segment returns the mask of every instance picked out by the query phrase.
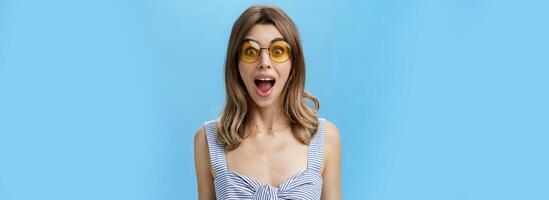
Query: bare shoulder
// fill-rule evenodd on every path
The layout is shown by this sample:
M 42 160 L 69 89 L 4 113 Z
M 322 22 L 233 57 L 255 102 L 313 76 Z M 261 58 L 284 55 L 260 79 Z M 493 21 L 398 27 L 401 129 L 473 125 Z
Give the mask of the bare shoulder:
M 336 125 L 331 122 L 327 120 L 325 120 L 324 129 L 325 129 L 324 134 L 324 141 L 325 147 L 327 151 L 334 150 L 336 150 L 340 145 L 340 134 L 339 130 L 336 126 Z
M 195 150 L 208 150 L 206 137 L 205 132 L 205 131 L 204 127 L 199 127 L 201 128 L 198 128 L 194 135 L 194 140 Z

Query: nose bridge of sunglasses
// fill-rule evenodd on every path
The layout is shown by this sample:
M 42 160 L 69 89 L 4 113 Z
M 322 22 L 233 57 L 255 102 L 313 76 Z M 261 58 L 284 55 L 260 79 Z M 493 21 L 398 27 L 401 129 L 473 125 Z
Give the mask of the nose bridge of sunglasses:
M 269 50 L 269 48 L 260 48 L 259 61 L 260 59 L 261 63 L 266 63 L 270 64 L 272 60 Z M 264 52 L 265 49 L 268 52 Z

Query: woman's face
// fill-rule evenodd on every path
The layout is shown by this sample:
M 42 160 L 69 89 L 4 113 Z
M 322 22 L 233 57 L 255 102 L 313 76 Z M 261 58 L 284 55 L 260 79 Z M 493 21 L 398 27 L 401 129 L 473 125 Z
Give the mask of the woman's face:
M 238 54 L 253 58 L 243 61 L 240 56 L 238 66 L 240 75 L 250 96 L 257 106 L 264 108 L 279 102 L 283 90 L 291 69 L 291 56 L 286 61 L 283 53 L 290 53 L 289 45 L 285 50 L 284 42 L 280 42 L 285 40 L 281 34 L 275 26 L 270 24 L 256 24 L 251 29 L 247 35 L 244 44 L 241 44 L 241 50 Z M 258 52 L 260 57 L 257 60 L 253 59 Z M 271 53 L 271 57 L 269 55 L 269 50 Z M 260 49 L 259 52 L 254 50 Z M 270 58 L 273 56 L 274 61 Z

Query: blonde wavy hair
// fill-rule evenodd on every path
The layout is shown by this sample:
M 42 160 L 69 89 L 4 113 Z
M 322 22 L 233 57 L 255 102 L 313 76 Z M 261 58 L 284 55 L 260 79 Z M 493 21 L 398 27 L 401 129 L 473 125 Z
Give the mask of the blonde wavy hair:
M 243 12 L 233 25 L 227 49 L 227 55 L 225 63 L 225 77 L 226 99 L 225 107 L 219 119 L 218 128 L 218 143 L 223 144 L 226 150 L 230 151 L 236 149 L 244 138 L 245 132 L 250 125 L 249 106 L 253 103 L 240 76 L 238 68 L 239 58 L 238 56 L 239 48 L 249 30 L 256 24 L 272 24 L 277 28 L 288 43 L 292 51 L 292 64 L 288 79 L 282 93 L 282 103 L 284 112 L 289 120 L 293 134 L 302 143 L 308 145 L 316 133 L 318 129 L 319 122 L 317 118 L 317 113 L 319 109 L 319 102 L 316 97 L 304 90 L 305 84 L 305 63 L 300 38 L 295 25 L 291 19 L 280 9 L 272 6 L 251 6 Z M 310 107 L 305 100 L 309 100 L 314 104 Z

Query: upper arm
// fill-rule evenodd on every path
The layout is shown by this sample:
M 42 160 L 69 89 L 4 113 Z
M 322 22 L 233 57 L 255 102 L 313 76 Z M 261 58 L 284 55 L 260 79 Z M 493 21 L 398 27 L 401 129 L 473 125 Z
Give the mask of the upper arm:
M 194 156 L 196 175 L 197 179 L 198 193 L 198 199 L 203 200 L 215 199 L 215 193 L 213 181 L 213 177 L 211 172 L 209 151 L 208 147 L 205 133 L 204 128 L 200 128 L 195 134 L 194 139 Z
M 341 182 L 341 151 L 340 136 L 339 131 L 335 125 L 328 121 L 325 121 L 324 148 L 324 166 L 322 174 L 323 178 L 323 185 L 322 190 L 321 199 L 327 199 L 331 200 L 336 199 L 342 199 Z

